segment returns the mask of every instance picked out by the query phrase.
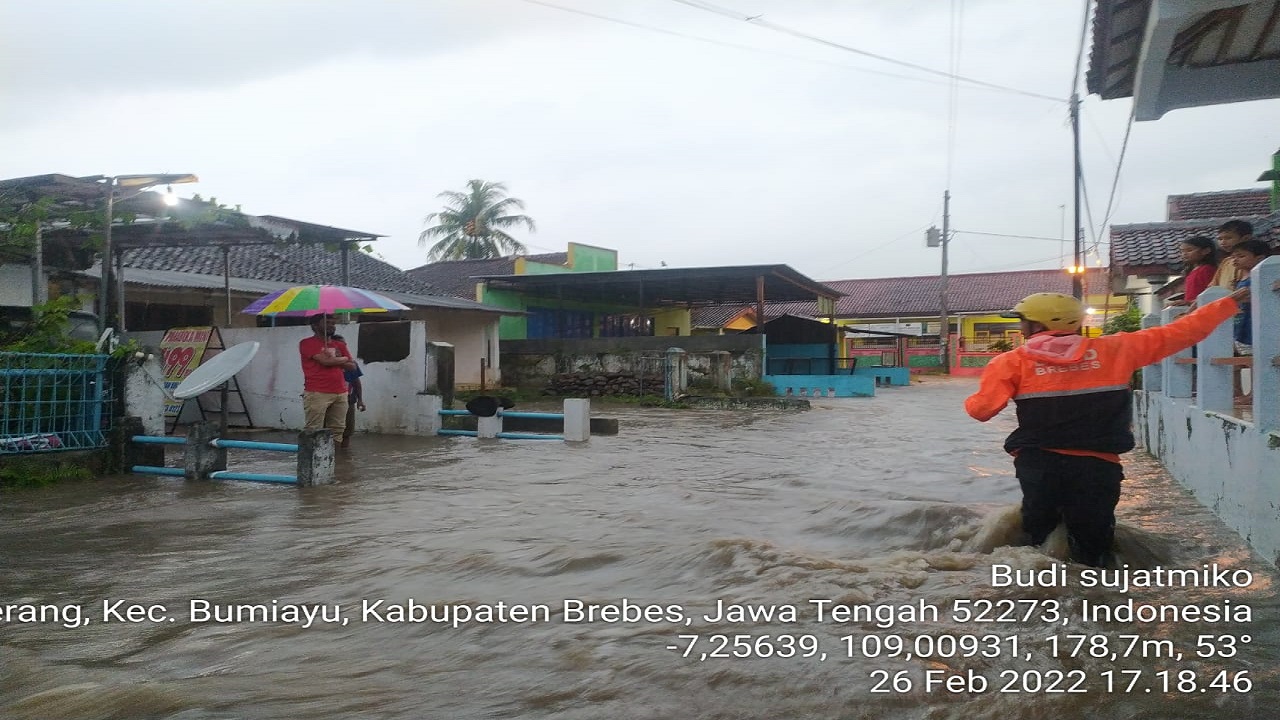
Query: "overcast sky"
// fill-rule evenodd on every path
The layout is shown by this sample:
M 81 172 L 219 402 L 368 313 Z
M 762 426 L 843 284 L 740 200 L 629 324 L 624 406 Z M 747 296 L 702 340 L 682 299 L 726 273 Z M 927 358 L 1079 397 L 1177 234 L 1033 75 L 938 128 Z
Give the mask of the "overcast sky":
M 1082 17 L 1082 0 L 715 0 L 714 6 L 846 46 L 946 72 L 956 55 L 959 74 L 1030 94 L 960 84 L 952 113 L 950 81 L 670 0 L 226 0 L 198 3 L 144 0 L 0 2 L 0 176 L 195 172 L 201 183 L 174 189 L 262 213 L 383 234 L 376 254 L 403 269 L 425 262 L 417 237 L 443 190 L 461 190 L 471 177 L 505 183 L 539 225 L 537 234 L 518 233 L 532 253 L 563 251 L 570 240 L 617 249 L 622 267 L 785 263 L 818 280 L 938 273 L 940 254 L 924 245 L 925 227 L 942 222 L 942 192 L 951 190 L 952 253 L 952 273 L 1059 267 L 1064 226 L 1071 224 L 1071 140 L 1065 100 L 1070 92 Z M 1280 100 L 1172 111 L 1159 121 L 1134 124 L 1112 215 L 1115 223 L 1161 221 L 1167 194 L 1261 187 L 1255 180 L 1280 144 Z M 1103 219 L 1131 102 L 1090 97 L 1084 101 L 1082 135 L 1095 238 Z M 970 232 L 1036 236 L 1050 240 L 991 237 Z

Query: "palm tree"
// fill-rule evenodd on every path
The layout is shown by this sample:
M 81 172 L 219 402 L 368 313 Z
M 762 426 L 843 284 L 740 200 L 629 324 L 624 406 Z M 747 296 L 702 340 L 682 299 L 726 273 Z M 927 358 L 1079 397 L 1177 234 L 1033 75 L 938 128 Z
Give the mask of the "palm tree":
M 523 224 L 531 233 L 536 230 L 534 221 L 528 216 L 510 212 L 524 209 L 524 201 L 506 196 L 505 184 L 474 179 L 467 182 L 467 192 L 445 191 L 437 196 L 447 201 L 444 210 L 426 215 L 424 223 L 430 225 L 419 235 L 419 245 L 424 247 L 430 240 L 435 240 L 428 253 L 428 261 L 489 258 L 500 257 L 507 254 L 524 254 L 527 248 L 507 233 L 506 229 Z

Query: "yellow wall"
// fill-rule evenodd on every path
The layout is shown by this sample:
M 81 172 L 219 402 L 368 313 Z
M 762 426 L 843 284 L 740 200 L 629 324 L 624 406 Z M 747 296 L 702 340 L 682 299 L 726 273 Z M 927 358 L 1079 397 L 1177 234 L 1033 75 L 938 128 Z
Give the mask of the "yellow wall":
M 653 311 L 654 323 L 654 334 L 660 336 L 674 335 L 689 336 L 691 332 L 690 311 L 685 308 L 672 308 L 674 309 L 657 310 Z

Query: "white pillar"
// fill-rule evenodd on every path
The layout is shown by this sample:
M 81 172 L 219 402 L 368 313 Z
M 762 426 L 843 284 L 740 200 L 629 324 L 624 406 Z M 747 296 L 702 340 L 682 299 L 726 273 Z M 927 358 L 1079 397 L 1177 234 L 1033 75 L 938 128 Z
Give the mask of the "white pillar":
M 1162 371 L 1164 390 L 1167 397 L 1174 398 L 1190 398 L 1193 394 L 1192 380 L 1193 376 L 1193 366 L 1188 364 L 1179 364 L 1174 361 L 1179 358 L 1191 358 L 1191 348 L 1187 348 L 1164 359 Z M 1163 325 L 1167 325 L 1188 311 L 1185 306 L 1164 308 L 1161 315 Z
M 563 434 L 565 442 L 584 442 L 590 439 L 590 399 L 581 398 L 564 399 L 563 408 L 564 421 Z
M 1162 392 L 1162 374 L 1163 364 L 1159 362 L 1142 368 L 1142 391 L 1147 392 Z M 1141 326 L 1144 329 L 1157 326 L 1161 323 L 1158 314 L 1148 314 L 1142 317 Z
M 489 417 L 477 417 L 477 438 L 496 438 L 498 433 L 502 432 L 502 417 L 500 413 Z
M 1251 271 L 1251 297 L 1252 347 L 1254 363 L 1251 377 L 1254 421 L 1257 428 L 1264 431 L 1280 431 L 1280 364 L 1280 314 L 1280 257 L 1273 256 L 1266 259 Z
M 127 365 L 124 393 L 125 415 L 140 417 L 145 435 L 160 436 L 166 434 L 166 426 L 164 414 L 165 397 L 163 367 L 159 359 L 153 355 L 137 365 L 132 362 Z
M 1222 323 L 1206 338 L 1196 345 L 1196 405 L 1203 410 L 1229 414 L 1233 411 L 1233 378 L 1235 367 L 1211 364 L 1214 358 L 1229 358 L 1233 356 L 1233 322 L 1229 320 Z M 1196 302 L 1199 307 L 1226 296 L 1226 290 L 1220 287 L 1210 287 L 1201 293 Z

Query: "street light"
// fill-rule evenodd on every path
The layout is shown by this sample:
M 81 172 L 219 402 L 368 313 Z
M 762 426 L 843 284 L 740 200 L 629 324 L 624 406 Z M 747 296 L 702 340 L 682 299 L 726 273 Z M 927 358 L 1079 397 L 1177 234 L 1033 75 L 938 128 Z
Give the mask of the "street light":
M 106 207 L 102 254 L 102 263 L 99 287 L 98 312 L 99 332 L 103 332 L 108 326 L 108 315 L 110 311 L 109 293 L 111 288 L 112 238 L 112 230 L 115 195 L 116 188 L 136 190 L 139 194 L 151 186 L 193 183 L 198 181 L 197 176 L 190 174 L 138 174 L 136 175 L 120 175 L 105 178 L 106 188 Z M 118 296 L 120 305 L 117 320 L 120 330 L 124 331 L 123 280 L 122 254 L 119 258 Z

